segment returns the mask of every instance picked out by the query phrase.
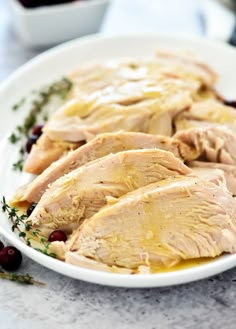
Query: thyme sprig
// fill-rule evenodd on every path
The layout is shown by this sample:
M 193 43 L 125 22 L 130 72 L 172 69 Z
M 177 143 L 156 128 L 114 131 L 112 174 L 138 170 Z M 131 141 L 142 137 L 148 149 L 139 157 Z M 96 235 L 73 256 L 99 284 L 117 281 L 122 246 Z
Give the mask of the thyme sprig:
M 24 214 L 18 215 L 19 210 L 18 209 L 7 204 L 6 201 L 5 197 L 3 195 L 2 202 L 2 211 L 7 213 L 8 217 L 12 224 L 12 226 L 11 228 L 13 232 L 16 230 L 19 232 L 19 237 L 23 238 L 26 240 L 26 244 L 30 246 L 31 245 L 30 242 L 29 238 L 26 237 L 26 231 L 29 231 L 30 231 L 31 227 L 31 223 L 28 219 L 27 221 L 27 215 Z M 22 231 L 20 227 L 22 224 L 25 230 L 25 231 Z
M 22 171 L 23 169 L 24 159 L 22 156 L 19 160 L 14 163 L 13 164 L 13 169 L 17 171 L 18 169 L 18 171 Z
M 55 253 L 51 253 L 49 249 L 50 249 L 50 242 L 47 242 L 45 238 L 42 237 L 40 240 L 40 242 L 44 245 L 44 249 L 36 248 L 34 249 L 40 252 L 53 258 L 57 258 L 56 254 Z
M 11 273 L 0 271 L 0 278 L 2 279 L 6 279 L 11 281 L 15 281 L 19 283 L 31 285 L 31 284 L 35 284 L 43 286 L 46 285 L 44 282 L 41 282 L 36 280 L 31 276 L 27 273 L 28 274 L 21 274 Z
M 53 258 L 56 258 L 56 254 L 50 252 L 50 242 L 47 241 L 44 237 L 40 237 L 40 230 L 36 228 L 36 229 L 32 227 L 32 225 L 31 221 L 26 218 L 28 218 L 26 214 L 23 214 L 19 215 L 19 209 L 18 209 L 7 204 L 5 197 L 3 196 L 1 203 L 2 203 L 2 211 L 6 213 L 7 213 L 8 217 L 12 224 L 11 228 L 13 232 L 16 230 L 18 231 L 18 235 L 19 237 L 24 239 L 27 245 L 32 247 L 31 243 L 31 239 L 34 238 L 40 238 L 40 242 L 43 246 L 43 249 L 38 248 L 34 248 L 34 249 L 43 253 L 44 254 Z M 23 231 L 22 229 L 23 226 Z
M 19 152 L 19 158 L 17 162 L 12 165 L 14 170 L 22 171 L 25 158 L 25 149 L 24 147 L 25 141 L 29 136 L 31 130 L 38 120 L 39 115 L 42 114 L 42 119 L 46 122 L 48 119 L 48 114 L 49 113 L 45 112 L 46 107 L 51 101 L 53 97 L 57 97 L 64 100 L 70 91 L 73 85 L 72 81 L 65 77 L 60 80 L 55 82 L 48 86 L 44 87 L 37 92 L 37 96 L 32 101 L 29 113 L 25 118 L 22 124 L 16 127 L 16 132 L 14 132 L 9 136 L 9 140 L 13 145 L 21 141 L 21 146 Z M 13 106 L 12 109 L 16 112 L 25 102 L 25 97 L 23 99 Z
M 20 101 L 12 106 L 13 111 L 16 111 L 17 110 L 25 103 L 26 99 L 24 96 Z
M 19 140 L 20 142 L 20 136 L 19 136 L 14 133 L 12 133 L 9 137 L 9 141 L 13 144 L 16 144 Z

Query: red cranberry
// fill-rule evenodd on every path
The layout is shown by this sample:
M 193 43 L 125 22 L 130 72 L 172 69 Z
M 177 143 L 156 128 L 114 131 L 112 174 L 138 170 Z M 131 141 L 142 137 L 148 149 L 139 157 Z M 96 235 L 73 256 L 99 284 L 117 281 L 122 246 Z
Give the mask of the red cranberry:
M 224 104 L 228 106 L 230 106 L 236 108 L 236 100 L 224 100 Z
M 1 251 L 4 247 L 4 244 L 0 241 L 0 249 Z
M 31 150 L 33 145 L 37 142 L 38 138 L 39 137 L 35 135 L 31 135 L 28 139 L 26 144 L 26 148 L 25 146 L 27 153 L 30 153 Z
M 54 230 L 56 231 L 53 231 L 50 235 L 48 239 L 49 242 L 60 241 L 64 241 L 64 243 L 67 239 L 67 236 L 66 235 L 63 231 L 59 230 Z
M 32 130 L 32 135 L 34 135 L 40 137 L 42 133 L 42 131 L 43 125 L 41 124 L 37 124 L 39 125 L 35 125 Z
M 4 247 L 0 252 L 0 264 L 4 270 L 11 271 L 17 270 L 21 264 L 22 260 L 22 255 L 20 251 L 14 247 L 10 246 L 8 247 Z
M 27 216 L 28 217 L 29 217 L 37 205 L 37 203 L 33 203 L 35 202 L 31 203 L 26 212 Z

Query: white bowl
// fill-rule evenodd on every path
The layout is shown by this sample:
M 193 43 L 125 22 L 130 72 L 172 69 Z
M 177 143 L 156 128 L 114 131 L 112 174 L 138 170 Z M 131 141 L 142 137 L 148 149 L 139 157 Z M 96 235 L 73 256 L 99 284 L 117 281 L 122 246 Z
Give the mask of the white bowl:
M 98 31 L 109 3 L 109 0 L 83 0 L 64 4 L 32 8 L 25 8 L 16 0 L 7 0 L 12 17 L 13 24 L 18 35 L 27 46 L 38 47 L 54 45 L 59 43 L 85 35 L 95 33 Z
M 197 53 L 211 65 L 219 74 L 219 82 L 216 88 L 227 98 L 235 98 L 236 75 L 232 73 L 236 71 L 236 49 L 228 45 L 213 41 L 205 40 L 198 38 L 186 38 L 149 35 L 138 36 L 114 37 L 92 36 L 73 41 L 57 47 L 46 52 L 35 58 L 14 73 L 0 88 L 0 132 L 1 136 L 14 131 L 15 126 L 21 124 L 27 112 L 27 108 L 23 108 L 16 111 L 11 111 L 12 106 L 25 96 L 29 95 L 31 90 L 36 90 L 40 87 L 57 79 L 74 69 L 84 62 L 96 59 L 106 59 L 131 56 L 138 57 L 153 55 L 158 48 L 169 48 L 189 50 Z M 0 233 L 27 256 L 46 267 L 73 278 L 106 285 L 125 287 L 157 287 L 184 283 L 205 278 L 236 266 L 236 254 L 224 255 L 204 264 L 190 268 L 172 272 L 153 274 L 143 274 L 135 275 L 111 273 L 83 268 L 71 265 L 47 256 L 29 247 L 19 239 L 17 233 L 11 231 L 11 224 L 5 215 L 0 210 Z M 23 174 L 11 170 L 12 164 L 18 158 L 18 146 L 9 143 L 8 139 L 2 139 L 0 143 L 0 187 L 0 200 L 5 196 L 8 201 L 18 186 L 25 184 L 25 178 Z

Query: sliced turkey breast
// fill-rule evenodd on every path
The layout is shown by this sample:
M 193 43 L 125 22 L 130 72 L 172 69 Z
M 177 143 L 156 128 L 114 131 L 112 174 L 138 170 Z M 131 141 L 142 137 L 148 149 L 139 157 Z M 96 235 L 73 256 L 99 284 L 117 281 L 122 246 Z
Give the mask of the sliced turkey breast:
M 140 81 L 148 79 L 155 80 L 160 76 L 177 78 L 186 81 L 190 88 L 195 91 L 204 86 L 212 87 L 217 79 L 216 73 L 203 62 L 200 60 L 193 57 L 186 56 L 186 54 L 178 54 L 159 50 L 156 54 L 156 58 L 128 58 L 108 60 L 102 62 L 96 61 L 97 62 L 84 63 L 76 70 L 70 74 L 70 77 L 74 83 L 74 96 L 80 95 L 83 93 L 90 94 L 99 90 L 104 90 L 108 87 L 113 86 L 119 86 L 128 81 Z
M 226 181 L 227 186 L 230 192 L 234 195 L 236 195 L 236 167 L 235 165 L 231 165 L 219 163 L 208 162 L 194 161 L 193 161 L 188 164 L 193 170 L 197 175 L 196 169 L 197 170 L 205 170 L 209 171 L 209 172 L 208 176 L 213 174 L 210 174 L 210 170 L 212 172 L 216 169 L 221 170 L 224 174 Z
M 49 165 L 60 158 L 71 150 L 75 149 L 84 144 L 82 142 L 78 142 L 74 143 L 68 142 L 61 140 L 54 140 L 50 139 L 47 135 L 43 134 L 38 140 L 36 144 L 33 145 L 30 153 L 24 164 L 23 171 L 37 175 L 41 174 Z
M 109 155 L 76 169 L 60 178 L 52 184 L 49 187 L 43 195 L 38 204 L 28 219 L 31 220 L 33 225 L 38 227 L 43 231 L 50 231 L 59 228 L 69 230 L 78 226 L 81 220 L 90 217 L 106 204 L 108 197 L 116 198 L 128 192 L 151 183 L 173 175 L 184 175 L 193 172 L 171 153 L 163 150 L 138 150 L 136 151 L 127 151 Z
M 211 99 L 207 99 L 199 102 L 194 102 L 192 106 L 185 111 L 176 116 L 174 120 L 174 124 L 177 131 L 179 130 L 188 129 L 192 127 L 211 126 L 223 125 L 228 127 L 230 129 L 235 132 L 236 130 L 236 112 L 234 108 L 226 105 L 219 101 Z
M 45 126 L 43 130 L 51 139 L 62 139 L 73 142 L 84 140 L 89 140 L 98 134 L 108 132 L 125 131 L 142 132 L 154 134 L 172 135 L 172 118 L 178 113 L 189 107 L 192 103 L 191 93 L 186 85 L 181 81 L 169 78 L 166 78 L 154 83 L 149 81 L 143 81 L 140 84 L 140 100 L 134 103 L 122 104 L 119 102 L 108 103 L 98 94 L 95 101 L 90 101 L 90 98 L 95 96 L 86 97 L 85 103 L 81 104 L 81 99 L 73 99 L 66 104 L 58 112 L 53 115 Z M 127 89 L 128 95 L 134 95 L 136 91 L 131 89 L 136 88 L 137 83 L 133 82 L 134 88 L 129 81 L 127 85 L 121 87 Z
M 156 53 L 156 57 L 158 61 L 161 61 L 166 64 L 171 71 L 171 66 L 174 67 L 176 66 L 183 69 L 183 70 L 188 72 L 188 78 L 196 80 L 196 78 L 201 82 L 203 86 L 212 87 L 210 86 L 214 85 L 218 77 L 216 73 L 204 62 L 199 58 L 197 58 L 192 52 L 192 54 L 180 52 L 179 53 L 162 50 L 158 50 Z M 185 76 L 182 74 L 183 78 Z
M 17 191 L 12 201 L 16 205 L 20 202 L 24 201 L 33 202 L 38 202 L 48 186 L 50 184 L 62 176 L 83 165 L 89 162 L 107 155 L 111 153 L 115 154 L 117 152 L 135 149 L 163 149 L 172 152 L 177 157 L 181 159 L 188 160 L 196 159 L 196 156 L 194 156 L 195 150 L 178 140 L 175 140 L 169 137 L 158 135 L 139 133 L 118 132 L 120 133 L 113 133 L 101 134 L 83 146 L 69 153 L 65 156 L 52 164 L 40 175 L 33 180 L 27 187 L 21 188 Z
M 199 167 L 197 166 L 192 165 L 191 168 L 194 174 L 200 178 L 214 183 L 217 185 L 221 186 L 222 184 L 226 185 L 226 178 L 223 170 L 216 168 L 200 166 Z M 201 163 L 200 161 L 199 163 Z
M 141 132 L 171 136 L 173 132 L 173 119 L 175 115 L 188 108 L 194 100 L 202 97 L 202 90 L 211 90 L 217 76 L 204 64 L 194 59 L 188 59 L 184 56 L 160 53 L 157 58 L 137 59 L 106 60 L 105 62 L 84 64 L 70 76 L 74 84 L 71 94 L 71 99 L 52 116 L 44 129 L 43 136 L 33 149 L 23 170 L 30 173 L 39 174 L 53 161 L 48 153 L 48 138 L 55 143 L 88 141 L 101 133 L 123 131 Z M 61 152 L 57 152 L 56 158 L 61 157 L 66 151 L 62 147 Z
M 204 161 L 224 163 L 227 164 L 236 164 L 236 135 L 230 130 L 223 126 L 219 127 L 220 126 L 216 127 L 193 128 L 177 132 L 173 137 L 178 140 L 195 150 L 196 159 L 200 159 Z
M 172 266 L 184 259 L 204 257 L 215 257 L 225 252 L 236 252 L 236 201 L 228 191 L 224 184 L 218 185 L 192 176 L 173 176 L 166 179 L 140 188 L 123 196 L 104 207 L 92 217 L 86 220 L 72 235 L 67 244 L 66 261 L 70 261 L 72 252 L 75 264 L 76 255 L 83 256 L 110 266 L 120 266 L 130 269 L 137 268 L 142 265 L 151 266 Z

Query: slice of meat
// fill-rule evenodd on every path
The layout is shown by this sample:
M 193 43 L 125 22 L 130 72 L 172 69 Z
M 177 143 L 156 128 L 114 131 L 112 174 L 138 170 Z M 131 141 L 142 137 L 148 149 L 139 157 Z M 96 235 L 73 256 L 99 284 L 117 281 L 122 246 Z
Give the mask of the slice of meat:
M 108 60 L 108 59 L 104 62 L 95 62 L 85 63 L 76 70 L 70 74 L 70 78 L 74 81 L 74 96 L 80 95 L 85 93 L 90 94 L 94 92 L 104 90 L 112 86 L 119 86 L 128 81 L 140 81 L 148 79 L 155 80 L 160 76 L 177 78 L 186 82 L 191 89 L 196 91 L 203 86 L 211 87 L 216 82 L 217 76 L 215 72 L 199 59 L 193 57 L 185 54 L 178 54 L 159 50 L 154 58 L 128 58 Z
M 222 125 L 226 126 L 233 131 L 236 131 L 236 112 L 233 107 L 227 106 L 220 102 L 212 99 L 202 101 L 193 103 L 193 104 L 190 108 L 176 116 L 174 120 L 175 127 L 177 131 L 180 130 L 192 127 L 205 125 L 210 126 Z
M 60 140 L 54 140 L 50 139 L 47 135 L 43 134 L 38 140 L 36 144 L 32 148 L 31 152 L 25 162 L 23 170 L 26 172 L 38 175 L 42 173 L 51 163 L 59 159 L 63 154 L 67 153 L 72 150 L 77 148 L 84 143 L 81 142 L 73 143 Z
M 193 99 L 201 97 L 203 88 L 211 90 L 216 78 L 215 74 L 205 65 L 195 59 L 191 60 L 179 55 L 161 54 L 158 58 L 107 60 L 105 62 L 84 64 L 70 76 L 74 83 L 73 91 L 70 96 L 72 98 L 65 106 L 61 107 L 44 128 L 44 133 L 52 140 L 59 140 L 68 142 L 89 141 L 98 134 L 107 132 L 126 131 L 143 132 L 171 136 L 173 132 L 173 117 L 177 114 L 191 105 Z M 37 161 L 37 155 L 33 150 L 25 167 L 28 172 L 38 174 L 38 170 L 34 171 L 34 165 Z M 41 153 L 41 157 L 48 159 L 47 145 L 43 146 L 43 138 L 36 150 Z M 58 158 L 64 154 L 63 149 L 57 154 Z M 42 168 L 44 170 L 48 160 Z
M 132 270 L 125 268 L 114 266 L 109 266 L 100 262 L 84 257 L 74 253 L 67 253 L 66 258 L 67 256 L 67 263 L 73 264 L 78 266 L 78 265 L 84 268 L 88 268 L 90 269 L 97 270 L 114 273 L 129 274 L 134 274 L 134 272 Z
M 118 197 L 137 188 L 173 175 L 189 174 L 193 172 L 171 153 L 163 150 L 140 150 L 136 151 L 127 151 L 109 155 L 100 159 L 94 161 L 85 166 L 79 168 L 60 178 L 52 184 L 49 187 L 43 195 L 38 204 L 28 219 L 31 220 L 33 225 L 38 227 L 43 231 L 48 231 L 56 229 L 70 230 L 76 227 L 82 219 L 90 217 L 106 204 L 108 197 Z
M 177 116 L 177 117 L 175 120 L 174 125 L 176 129 L 174 130 L 178 131 L 176 132 L 193 128 L 206 128 L 220 126 L 223 126 L 221 125 L 207 121 L 200 121 L 192 119 L 189 119 L 181 116 Z
M 115 265 L 132 269 L 142 265 L 151 266 L 173 266 L 181 260 L 202 257 L 215 257 L 225 252 L 236 253 L 236 202 L 225 186 L 220 186 L 196 177 L 184 176 L 172 177 L 168 179 L 140 188 L 121 197 L 111 204 L 106 206 L 91 218 L 86 220 L 67 242 L 67 251 L 102 263 L 111 266 Z M 70 261 L 70 258 L 66 255 L 66 261 Z
M 207 86 L 210 87 L 215 84 L 218 77 L 216 73 L 204 62 L 193 54 L 180 52 L 179 53 L 175 52 L 171 52 L 163 50 L 158 50 L 156 54 L 157 59 L 162 61 L 162 63 L 166 63 L 169 67 L 178 65 L 177 66 L 186 72 L 187 70 L 188 79 L 200 80 L 203 86 Z M 183 76 L 185 74 L 181 73 L 183 74 L 179 76 Z
M 178 140 L 175 140 L 169 137 L 164 136 L 139 133 L 134 133 L 121 132 L 117 133 L 113 133 L 101 134 L 83 146 L 69 153 L 65 156 L 52 164 L 39 176 L 34 179 L 26 188 L 22 189 L 16 193 L 13 199 L 14 204 L 17 205 L 23 201 L 34 202 L 38 202 L 48 186 L 50 184 L 62 176 L 83 165 L 89 162 L 110 154 L 133 149 L 163 149 L 171 152 L 178 158 L 186 160 L 186 159 L 191 160 L 197 158 L 191 153 L 195 151 Z M 189 159 L 190 153 L 192 155 Z
M 130 269 L 113 266 L 109 266 L 85 257 L 84 256 L 80 256 L 72 252 L 71 254 L 67 253 L 67 258 L 69 263 L 73 264 L 78 265 L 84 268 L 90 268 L 88 269 L 98 270 L 115 273 L 130 274 L 134 274 L 134 271 L 130 270 Z M 66 250 L 65 243 L 63 242 L 56 241 L 50 243 L 48 252 L 49 252 L 56 255 L 58 260 L 59 259 L 65 262 L 65 254 Z M 145 269 L 139 267 L 138 272 L 142 273 Z
M 181 83 L 181 81 L 177 81 L 171 82 L 166 79 L 161 86 L 149 86 L 145 87 L 143 92 L 145 95 L 142 100 L 136 104 L 101 104 L 92 109 L 89 109 L 90 100 L 87 100 L 88 104 L 81 103 L 81 99 L 77 99 L 71 100 L 62 107 L 48 122 L 43 129 L 44 133 L 36 145 L 32 150 L 26 162 L 24 169 L 25 171 L 36 174 L 41 173 L 52 161 L 51 157 L 48 153 L 48 140 L 53 142 L 55 139 L 57 145 L 62 145 L 65 140 L 65 148 L 72 147 L 76 148 L 79 143 L 90 140 L 99 134 L 109 132 L 126 131 L 141 132 L 153 134 L 172 135 L 172 118 L 178 113 L 192 104 L 191 94 Z M 57 147 L 57 158 L 61 157 L 64 152 L 64 148 Z M 98 95 L 98 102 L 102 102 Z M 45 160 L 38 162 L 38 158 Z
M 197 167 L 191 166 L 191 168 L 194 174 L 198 177 L 204 180 L 206 180 L 214 183 L 217 185 L 221 186 L 222 184 L 226 185 L 226 179 L 224 173 L 224 171 L 217 168 L 205 167 Z
M 53 115 L 45 126 L 43 130 L 51 139 L 63 139 L 73 142 L 90 139 L 101 133 L 121 131 L 146 132 L 145 133 L 172 135 L 172 118 L 178 113 L 189 107 L 192 103 L 191 92 L 184 82 L 174 79 L 168 78 L 164 78 L 159 81 L 154 82 L 150 81 L 143 81 L 140 83 L 139 100 L 133 104 L 125 104 L 115 101 L 111 102 L 106 100 L 99 94 L 95 97 L 93 94 L 90 98 L 96 97 L 93 102 L 88 98 L 81 106 L 81 99 L 75 99 L 66 104 Z M 123 88 L 128 95 L 133 95 L 137 92 L 135 83 L 128 82 Z M 156 124 L 162 119 L 161 125 Z M 163 125 L 163 115 L 165 120 Z M 121 93 L 120 90 L 115 92 Z M 108 93 L 112 92 L 109 89 Z
M 195 173 L 198 173 L 195 171 L 201 169 L 203 170 L 208 169 L 210 175 L 210 171 L 214 171 L 216 169 L 223 171 L 226 181 L 227 186 L 230 192 L 234 195 L 236 195 L 236 167 L 235 165 L 231 165 L 219 163 L 213 163 L 197 161 L 193 161 L 188 164 L 191 167 Z
M 200 159 L 204 161 L 216 162 L 228 164 L 236 164 L 236 135 L 225 127 L 224 126 L 220 127 L 193 128 L 177 132 L 173 137 L 173 138 L 180 140 L 183 143 L 195 150 L 196 155 L 195 159 Z M 194 160 L 193 158 L 191 159 L 190 158 L 187 160 Z

